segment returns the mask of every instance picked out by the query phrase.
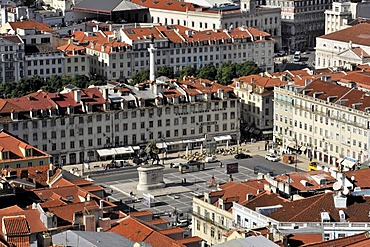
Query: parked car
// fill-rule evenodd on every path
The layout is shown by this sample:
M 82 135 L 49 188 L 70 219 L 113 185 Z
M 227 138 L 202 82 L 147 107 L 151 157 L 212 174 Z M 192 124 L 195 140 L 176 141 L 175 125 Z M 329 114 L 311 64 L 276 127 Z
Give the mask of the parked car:
M 188 226 L 189 223 L 188 220 L 184 219 L 180 219 L 174 224 L 179 227 L 184 227 Z
M 209 156 L 205 157 L 205 162 L 209 163 L 213 163 L 218 161 L 218 159 L 214 156 Z
M 277 162 L 279 159 L 276 155 L 271 153 L 267 153 L 265 157 L 265 159 L 273 162 Z
M 239 153 L 234 156 L 236 160 L 237 159 L 242 159 L 251 158 L 251 155 L 243 153 Z
M 179 168 L 182 164 L 183 163 L 177 162 L 173 162 L 175 163 L 170 163 L 170 168 Z

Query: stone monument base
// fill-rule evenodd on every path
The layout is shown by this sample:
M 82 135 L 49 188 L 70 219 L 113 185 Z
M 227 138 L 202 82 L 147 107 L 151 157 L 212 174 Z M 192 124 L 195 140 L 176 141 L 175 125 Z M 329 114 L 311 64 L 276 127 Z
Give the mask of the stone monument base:
M 138 168 L 137 167 L 139 178 L 139 183 L 137 186 L 137 190 L 140 191 L 145 191 L 158 189 L 166 187 L 165 186 L 165 184 L 163 180 L 163 171 L 164 167 L 162 166 L 142 166 Z

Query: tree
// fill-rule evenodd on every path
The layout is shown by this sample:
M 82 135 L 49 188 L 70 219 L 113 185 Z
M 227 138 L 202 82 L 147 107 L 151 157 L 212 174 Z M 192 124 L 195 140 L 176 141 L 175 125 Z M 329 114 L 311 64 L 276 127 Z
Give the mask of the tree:
M 246 76 L 253 74 L 257 74 L 261 71 L 260 69 L 255 62 L 251 61 L 246 61 L 240 64 L 237 64 L 236 75 L 237 77 Z
M 134 85 L 149 80 L 150 71 L 146 69 L 141 69 L 143 70 L 138 71 L 131 76 L 131 84 Z
M 219 82 L 220 83 L 226 85 L 230 84 L 235 77 L 236 79 L 236 64 L 230 63 L 223 63 L 217 72 L 217 77 L 216 77 Z
M 217 70 L 213 64 L 208 64 L 204 66 L 203 66 L 198 70 L 197 74 L 197 78 L 207 79 L 212 81 L 216 79 L 217 74 Z
M 174 69 L 172 67 L 166 66 L 161 66 L 163 67 L 158 68 L 155 74 L 157 78 L 161 76 L 164 76 L 169 78 L 172 79 L 174 78 Z
M 187 65 L 188 66 L 184 66 L 179 72 L 177 78 L 180 80 L 182 80 L 184 76 L 194 76 L 196 73 L 197 72 L 196 69 L 191 66 Z

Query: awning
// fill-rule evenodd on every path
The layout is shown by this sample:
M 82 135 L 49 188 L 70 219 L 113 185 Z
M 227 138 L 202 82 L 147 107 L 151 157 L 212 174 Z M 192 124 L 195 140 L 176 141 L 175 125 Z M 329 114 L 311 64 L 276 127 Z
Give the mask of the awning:
M 231 140 L 232 139 L 231 135 L 225 135 L 227 136 L 222 136 L 214 137 L 214 140 L 217 141 Z
M 115 149 L 117 155 L 122 154 L 129 154 L 134 153 L 134 151 L 132 147 L 130 146 L 126 147 L 122 147 L 116 148 Z
M 110 148 L 108 149 L 103 149 L 97 150 L 97 154 L 98 153 L 100 157 L 107 156 L 112 156 L 116 154 L 116 152 L 114 148 Z
M 103 149 L 97 150 L 97 151 L 100 157 L 109 156 L 111 156 L 123 154 L 129 154 L 134 153 L 134 151 L 132 147 L 130 146 L 126 147 L 124 147 L 114 148 Z
M 167 145 L 178 145 L 183 143 L 183 141 L 174 141 L 170 142 L 166 142 Z
M 262 134 L 265 135 L 269 135 L 273 134 L 273 130 L 268 130 L 266 131 L 262 131 Z
M 140 150 L 140 146 L 132 146 L 133 150 Z
M 307 147 L 303 146 L 301 146 L 300 149 L 301 152 L 305 152 L 307 149 Z
M 248 132 L 251 133 L 255 130 L 255 127 L 251 127 Z
M 354 159 L 349 157 L 346 157 L 339 163 L 345 167 L 352 168 L 353 168 L 353 166 L 358 162 Z
M 167 148 L 167 144 L 164 142 L 159 142 L 161 143 L 156 143 L 157 148 L 162 149 L 163 149 Z

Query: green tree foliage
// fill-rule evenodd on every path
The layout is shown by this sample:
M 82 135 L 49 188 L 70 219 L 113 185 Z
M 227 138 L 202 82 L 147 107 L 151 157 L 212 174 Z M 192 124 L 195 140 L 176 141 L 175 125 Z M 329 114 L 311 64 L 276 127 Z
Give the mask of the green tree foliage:
M 208 64 L 204 66 L 203 66 L 198 70 L 197 74 L 197 78 L 201 78 L 210 80 L 212 81 L 216 79 L 217 74 L 217 70 L 213 64 Z
M 226 85 L 230 84 L 232 81 L 232 79 L 236 78 L 236 64 L 230 63 L 223 63 L 217 72 L 217 76 L 216 78 L 221 84 Z
M 255 62 L 251 61 L 245 61 L 245 62 L 238 64 L 236 64 L 236 77 L 247 76 L 253 74 L 257 74 L 261 71 L 260 69 Z
M 173 67 L 167 66 L 163 66 L 159 68 L 158 68 L 155 74 L 157 78 L 161 76 L 165 76 L 171 79 L 175 78 L 174 77 L 174 71 Z
M 8 98 L 19 97 L 42 90 L 49 92 L 57 92 L 62 91 L 65 85 L 71 84 L 81 88 L 85 88 L 92 84 L 96 85 L 100 85 L 104 84 L 104 80 L 89 80 L 89 78 L 85 76 L 74 76 L 72 77 L 65 75 L 61 76 L 53 76 L 47 80 L 44 79 L 38 76 L 27 78 L 23 78 L 17 82 L 8 83 L 0 84 L 0 97 L 4 98 Z
M 138 71 L 131 76 L 131 85 L 134 85 L 149 80 L 150 71 L 146 69 L 145 69 Z
M 178 75 L 177 76 L 178 80 L 183 80 L 181 79 L 185 76 L 195 76 L 196 72 L 197 72 L 196 69 L 188 65 L 184 67 L 183 68 L 183 69 L 179 71 Z

